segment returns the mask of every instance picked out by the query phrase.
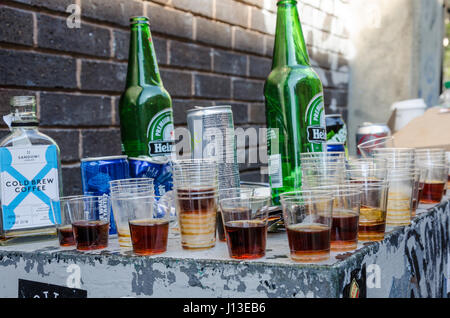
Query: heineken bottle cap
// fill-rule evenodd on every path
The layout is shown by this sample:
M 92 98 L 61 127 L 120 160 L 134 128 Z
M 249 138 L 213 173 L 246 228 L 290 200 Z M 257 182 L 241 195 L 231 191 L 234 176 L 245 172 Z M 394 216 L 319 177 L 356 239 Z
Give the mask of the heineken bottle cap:
M 134 24 L 143 23 L 149 24 L 149 18 L 144 16 L 134 16 L 136 17 L 131 17 L 130 20 L 130 24 Z

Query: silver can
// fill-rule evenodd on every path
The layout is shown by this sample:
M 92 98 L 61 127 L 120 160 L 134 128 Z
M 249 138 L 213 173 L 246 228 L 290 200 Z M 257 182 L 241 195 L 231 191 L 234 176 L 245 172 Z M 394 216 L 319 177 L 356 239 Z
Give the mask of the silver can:
M 357 146 L 364 142 L 383 137 L 387 137 L 391 135 L 391 131 L 389 127 L 385 124 L 381 123 L 375 123 L 365 122 L 358 127 L 356 134 L 356 144 Z M 357 148 L 357 152 L 358 156 L 362 156 L 358 147 Z
M 187 111 L 187 126 L 191 136 L 191 150 L 193 159 L 213 158 L 217 159 L 219 172 L 219 189 L 239 187 L 240 183 L 239 170 L 237 159 L 237 149 L 234 132 L 234 126 L 232 110 L 230 105 L 224 105 L 222 106 L 200 107 L 197 106 L 193 109 Z

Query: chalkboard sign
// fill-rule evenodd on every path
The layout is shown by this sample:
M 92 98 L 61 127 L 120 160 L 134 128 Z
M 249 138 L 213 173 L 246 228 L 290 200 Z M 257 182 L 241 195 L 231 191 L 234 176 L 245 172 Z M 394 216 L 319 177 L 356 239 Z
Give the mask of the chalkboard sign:
M 19 279 L 18 284 L 18 298 L 87 298 L 87 291 L 80 289 L 72 288 L 44 283 L 32 281 L 27 280 Z

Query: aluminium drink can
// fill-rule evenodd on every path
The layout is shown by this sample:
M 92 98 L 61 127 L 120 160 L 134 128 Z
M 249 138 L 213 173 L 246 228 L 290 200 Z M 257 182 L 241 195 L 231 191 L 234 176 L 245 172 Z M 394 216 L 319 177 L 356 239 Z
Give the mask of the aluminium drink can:
M 110 192 L 110 181 L 129 178 L 129 164 L 126 155 L 122 155 L 118 156 L 112 156 L 89 158 L 82 158 L 80 167 L 81 171 L 83 193 L 86 195 L 105 196 L 109 196 Z M 111 209 L 110 214 L 110 223 L 109 234 L 116 234 L 117 231 L 113 215 Z
M 158 157 L 129 157 L 128 159 L 129 163 L 130 175 L 131 178 L 152 178 L 153 180 L 155 195 L 160 196 L 173 189 L 172 167 L 172 163 L 167 156 L 160 156 Z
M 223 105 L 221 106 L 199 107 L 197 106 L 193 109 L 187 111 L 187 126 L 190 133 L 192 159 L 198 159 L 215 158 L 218 163 L 219 189 L 232 188 L 240 187 L 239 165 L 237 161 L 237 147 L 236 143 L 232 110 L 230 105 Z
M 375 123 L 365 122 L 359 126 L 356 132 L 356 140 L 357 155 L 360 156 L 362 155 L 358 147 L 357 146 L 365 142 L 375 139 L 390 136 L 391 132 L 389 128 L 386 124 L 380 123 Z

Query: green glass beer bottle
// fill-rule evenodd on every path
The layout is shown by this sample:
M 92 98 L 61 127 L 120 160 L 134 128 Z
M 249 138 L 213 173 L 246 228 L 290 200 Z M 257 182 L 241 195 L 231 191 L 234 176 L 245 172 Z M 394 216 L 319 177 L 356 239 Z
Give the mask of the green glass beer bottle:
M 295 0 L 282 0 L 277 2 L 277 19 L 272 70 L 265 83 L 264 89 L 268 135 L 269 180 L 272 188 L 272 198 L 275 204 L 279 204 L 279 195 L 284 192 L 298 190 L 301 186 L 301 171 L 300 152 L 321 152 L 326 141 L 326 131 L 322 84 L 317 74 L 311 67 L 303 35 Z
M 171 97 L 163 86 L 160 76 L 149 25 L 148 17 L 134 17 L 130 19 L 131 29 L 130 45 L 126 83 L 126 88 L 119 101 L 119 112 L 123 153 L 130 157 L 147 156 L 152 157 L 171 154 L 174 140 L 172 105 Z

